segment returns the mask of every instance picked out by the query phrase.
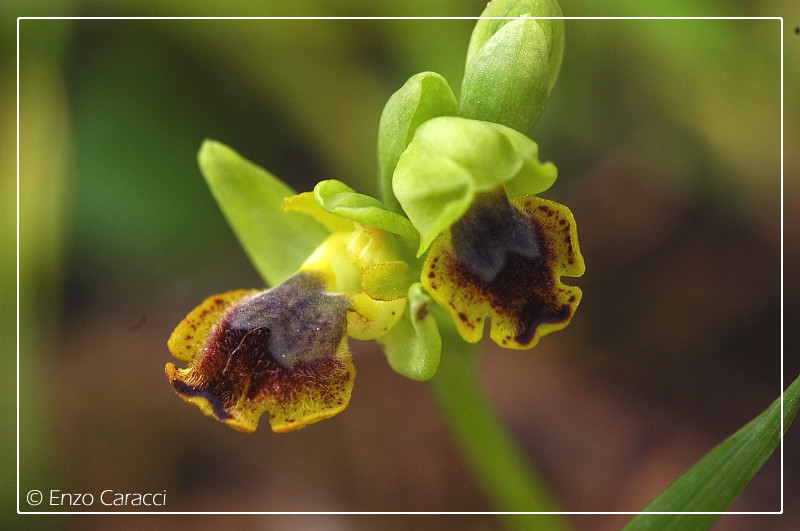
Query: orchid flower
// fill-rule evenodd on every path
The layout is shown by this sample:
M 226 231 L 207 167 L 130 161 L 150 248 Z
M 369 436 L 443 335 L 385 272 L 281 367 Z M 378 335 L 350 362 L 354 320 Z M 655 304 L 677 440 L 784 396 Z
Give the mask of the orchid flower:
M 581 299 L 580 288 L 561 284 L 561 276 L 581 276 L 584 270 L 573 216 L 566 207 L 536 196 L 554 184 L 558 172 L 552 163 L 540 163 L 538 146 L 523 133 L 533 125 L 558 74 L 563 48 L 563 25 L 560 20 L 536 20 L 533 16 L 560 16 L 557 2 L 494 0 L 483 15 L 518 18 L 479 19 L 470 42 L 460 100 L 456 99 L 445 78 L 433 72 L 416 74 L 389 99 L 380 120 L 378 146 L 383 201 L 358 193 L 338 180 L 321 181 L 312 192 L 298 193 L 218 142 L 206 141 L 200 153 L 200 166 L 224 213 L 271 289 L 233 291 L 208 298 L 180 323 L 168 341 L 170 353 L 189 367 L 166 366 L 167 375 L 179 397 L 238 430 L 252 432 L 265 412 L 275 432 L 291 431 L 339 413 L 347 407 L 356 375 L 347 338 L 379 341 L 394 371 L 418 381 L 435 376 L 443 345 L 438 326 L 454 326 L 466 341 L 479 342 L 488 320 L 491 338 L 504 348 L 533 348 L 542 336 L 568 325 Z M 452 325 L 437 321 L 437 315 L 452 319 Z

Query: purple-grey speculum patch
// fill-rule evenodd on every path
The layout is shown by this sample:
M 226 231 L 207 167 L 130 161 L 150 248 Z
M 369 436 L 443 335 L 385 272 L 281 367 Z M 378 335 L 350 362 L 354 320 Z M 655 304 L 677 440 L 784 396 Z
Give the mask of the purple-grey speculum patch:
M 241 305 L 231 314 L 228 326 L 230 331 L 243 331 L 260 335 L 268 344 L 266 349 L 273 360 L 286 370 L 300 363 L 333 356 L 346 332 L 347 321 L 346 312 L 350 305 L 345 297 L 326 293 L 320 280 L 308 273 L 298 273 L 281 284 L 257 296 Z
M 524 214 L 512 206 L 503 189 L 478 194 L 469 210 L 451 227 L 452 243 L 456 256 L 461 264 L 486 284 L 493 282 L 506 266 L 511 254 L 530 259 L 542 256 L 536 231 Z

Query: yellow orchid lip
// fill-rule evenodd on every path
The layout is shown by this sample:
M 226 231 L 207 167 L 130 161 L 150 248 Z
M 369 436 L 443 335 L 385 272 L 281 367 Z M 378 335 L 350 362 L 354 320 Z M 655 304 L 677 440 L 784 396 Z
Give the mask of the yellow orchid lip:
M 185 370 L 169 362 L 164 370 L 178 395 L 186 401 L 195 404 L 205 413 L 240 431 L 254 432 L 262 414 L 268 410 L 273 431 L 280 432 L 294 430 L 338 413 L 347 407 L 355 378 L 355 370 L 347 344 L 347 311 L 351 305 L 345 296 L 326 293 L 320 280 L 310 273 L 299 273 L 279 286 L 266 291 L 242 290 L 211 297 L 190 313 L 177 327 L 168 341 L 169 350 L 177 359 L 190 362 Z
M 476 343 L 482 336 L 486 316 L 491 318 L 491 337 L 496 343 L 507 348 L 523 349 L 535 346 L 542 336 L 568 325 L 581 299 L 581 289 L 560 283 L 560 276 L 581 276 L 586 268 L 579 250 L 574 220 L 569 210 L 562 205 L 533 196 L 521 196 L 509 199 L 501 189 L 477 197 L 468 213 L 434 242 L 423 269 L 422 282 L 428 292 L 450 314 L 463 338 Z

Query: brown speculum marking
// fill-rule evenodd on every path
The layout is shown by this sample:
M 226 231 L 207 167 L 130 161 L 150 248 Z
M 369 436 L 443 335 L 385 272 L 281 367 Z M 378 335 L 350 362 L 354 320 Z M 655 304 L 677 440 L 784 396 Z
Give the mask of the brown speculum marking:
M 502 188 L 488 193 L 478 195 L 467 213 L 436 241 L 426 264 L 422 280 L 429 292 L 451 314 L 465 339 L 476 342 L 481 337 L 484 317 L 488 314 L 492 319 L 492 338 L 501 345 L 516 348 L 526 348 L 535 344 L 541 335 L 567 325 L 580 299 L 580 289 L 560 284 L 560 275 L 580 276 L 583 272 L 583 262 L 576 247 L 577 241 L 571 214 L 562 205 L 534 197 L 521 197 L 509 200 Z
M 528 258 L 511 251 L 507 256 L 504 264 L 491 282 L 485 282 L 464 262 L 454 262 L 454 276 L 460 284 L 486 298 L 497 314 L 505 317 L 514 323 L 515 334 L 513 339 L 523 345 L 531 342 L 538 326 L 543 323 L 559 323 L 569 318 L 571 312 L 569 305 L 559 303 L 554 291 L 554 280 L 548 276 L 552 267 L 547 251 L 537 258 Z
M 269 329 L 255 329 L 250 331 L 222 328 L 217 337 L 212 338 L 207 351 L 202 360 L 195 370 L 197 385 L 193 386 L 179 380 L 173 380 L 173 386 L 178 393 L 187 396 L 200 396 L 210 401 L 217 419 L 224 420 L 232 417 L 230 412 L 241 400 L 256 401 L 268 398 L 278 405 L 294 401 L 298 396 L 322 385 L 340 388 L 348 381 L 349 375 L 342 360 L 332 356 L 297 363 L 292 368 L 285 368 L 275 361 L 269 351 Z M 334 397 L 336 393 L 326 391 L 325 396 Z

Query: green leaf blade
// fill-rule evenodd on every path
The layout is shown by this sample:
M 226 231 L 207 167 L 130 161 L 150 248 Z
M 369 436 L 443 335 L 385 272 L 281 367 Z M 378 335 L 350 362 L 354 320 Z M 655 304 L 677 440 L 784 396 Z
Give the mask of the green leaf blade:
M 626 530 L 664 529 L 697 530 L 708 529 L 722 514 L 685 514 L 694 512 L 720 513 L 726 510 L 753 476 L 763 465 L 781 441 L 781 399 L 779 398 L 762 413 L 715 448 L 699 461 L 643 509 L 643 513 L 662 512 L 678 512 L 683 514 L 640 514 L 628 523 Z M 800 408 L 800 377 L 783 394 L 783 434 L 788 428 Z
M 251 261 L 267 284 L 274 286 L 291 276 L 327 235 L 327 230 L 312 218 L 295 212 L 283 212 L 282 207 L 283 198 L 296 194 L 294 190 L 270 173 L 249 161 L 227 146 L 216 141 L 205 140 L 198 154 L 199 166 L 218 204 Z

